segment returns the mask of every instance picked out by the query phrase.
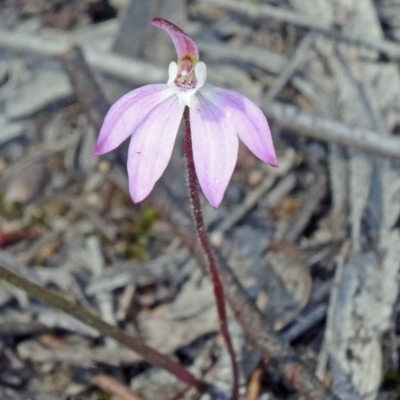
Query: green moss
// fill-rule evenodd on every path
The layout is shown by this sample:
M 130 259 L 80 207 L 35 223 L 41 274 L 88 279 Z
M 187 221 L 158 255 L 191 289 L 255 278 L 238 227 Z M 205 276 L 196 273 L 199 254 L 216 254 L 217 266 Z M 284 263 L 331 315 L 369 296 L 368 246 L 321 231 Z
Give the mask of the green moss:
M 156 210 L 152 207 L 146 207 L 138 217 L 135 221 L 133 228 L 133 232 L 135 236 L 139 239 L 147 237 L 151 228 L 158 218 Z
M 43 207 L 43 214 L 51 216 L 61 216 L 65 215 L 68 211 L 69 209 L 67 205 L 61 201 L 56 198 L 47 202 Z
M 142 260 L 146 258 L 146 247 L 150 238 L 151 228 L 158 219 L 158 215 L 154 207 L 145 207 L 141 213 L 137 215 L 132 226 L 131 223 L 121 227 L 121 235 L 126 241 L 126 247 L 123 255 L 128 258 Z
M 112 396 L 109 394 L 105 392 L 102 392 L 97 395 L 96 400 L 112 400 Z
M 37 208 L 36 208 L 34 213 L 32 213 L 29 223 L 32 226 L 38 226 L 47 228 L 51 226 L 51 221 L 55 219 L 65 215 L 68 210 L 67 206 L 57 199 L 53 199 L 41 205 Z
M 383 389 L 386 390 L 395 390 L 400 388 L 400 374 L 397 372 L 391 371 L 387 371 L 383 377 L 382 384 Z
M 4 217 L 8 219 L 19 218 L 21 218 L 23 214 L 23 205 L 19 203 L 15 202 L 11 203 L 4 203 L 4 193 L 0 192 L 0 214 Z

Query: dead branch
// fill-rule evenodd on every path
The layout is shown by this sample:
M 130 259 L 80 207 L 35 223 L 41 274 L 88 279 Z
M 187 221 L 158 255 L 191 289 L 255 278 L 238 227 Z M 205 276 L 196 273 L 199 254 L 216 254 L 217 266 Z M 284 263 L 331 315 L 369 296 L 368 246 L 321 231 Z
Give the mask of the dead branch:
M 286 63 L 281 72 L 277 80 L 273 82 L 268 91 L 266 95 L 266 100 L 273 101 L 275 98 L 281 91 L 294 74 L 307 55 L 309 54 L 309 51 L 314 41 L 314 37 L 312 33 L 310 33 L 305 36 L 292 56 Z
M 13 285 L 23 290 L 30 296 L 62 311 L 86 324 L 100 332 L 103 336 L 112 338 L 121 344 L 140 354 L 145 359 L 161 368 L 165 369 L 189 385 L 194 387 L 201 392 L 205 389 L 205 383 L 195 378 L 191 373 L 187 371 L 179 364 L 146 345 L 134 337 L 129 335 L 120 329 L 105 322 L 89 311 L 78 305 L 67 300 L 54 291 L 45 288 L 24 278 L 10 269 L 6 266 L 0 265 L 0 279 L 4 280 Z
M 97 71 L 107 74 L 119 77 L 130 82 L 141 83 L 159 82 L 166 80 L 166 70 L 138 59 L 135 59 L 90 47 L 83 46 L 83 53 L 88 65 Z M 44 38 L 39 35 L 34 36 L 24 33 L 0 30 L 0 49 L 25 54 L 33 55 L 50 58 L 57 58 L 67 51 L 72 42 Z
M 71 46 L 61 55 L 60 60 L 68 75 L 76 96 L 97 132 L 100 130 L 104 117 L 109 108 L 109 104 L 101 94 L 101 91 L 79 47 L 75 46 Z
M 106 392 L 111 394 L 119 400 L 142 400 L 138 396 L 131 391 L 128 387 L 115 379 L 113 377 L 102 374 L 98 374 L 91 379 L 91 383 L 99 387 Z
M 340 144 L 347 147 L 353 147 L 377 155 L 395 158 L 400 158 L 400 140 L 396 138 L 380 135 L 366 129 L 350 127 L 338 122 L 311 115 L 300 111 L 296 107 L 278 102 L 269 102 L 265 100 L 261 100 L 264 111 L 277 125 L 291 130 L 299 134 L 327 142 Z M 163 69 L 142 61 L 125 57 L 112 53 L 85 47 L 82 51 L 88 65 L 95 70 L 106 73 L 118 78 L 137 83 L 164 81 L 165 73 Z M 69 49 L 65 42 L 48 39 L 0 30 L 0 48 L 44 56 L 58 57 Z
M 201 53 L 205 53 L 208 58 L 219 60 L 223 59 L 232 60 L 236 62 L 242 62 L 251 64 L 275 74 L 279 74 L 286 63 L 286 58 L 285 56 L 275 52 L 255 46 L 236 46 L 225 43 L 208 43 L 204 41 L 198 41 L 198 46 Z M 261 50 L 263 56 L 260 57 Z
M 400 45 L 391 41 L 369 37 L 341 33 L 333 31 L 331 27 L 321 23 L 317 20 L 297 13 L 287 9 L 265 5 L 258 5 L 236 0 L 199 0 L 199 2 L 222 7 L 233 12 L 245 15 L 249 18 L 258 20 L 264 18 L 272 19 L 280 22 L 290 24 L 302 28 L 313 30 L 333 40 L 340 41 L 354 45 L 376 50 L 393 60 L 400 60 Z
M 270 103 L 264 102 L 262 107 L 267 116 L 273 120 L 278 126 L 288 129 L 304 136 L 324 141 L 362 150 L 375 155 L 393 158 L 400 158 L 400 140 L 396 138 L 382 135 L 370 130 L 355 127 L 351 127 L 339 122 L 316 116 L 303 112 L 293 106 L 277 102 Z

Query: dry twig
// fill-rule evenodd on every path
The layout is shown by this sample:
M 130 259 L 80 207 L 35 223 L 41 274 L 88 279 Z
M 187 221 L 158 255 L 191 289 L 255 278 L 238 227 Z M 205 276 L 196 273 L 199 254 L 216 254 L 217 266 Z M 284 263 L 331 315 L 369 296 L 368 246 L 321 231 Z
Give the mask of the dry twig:
M 91 383 L 99 387 L 106 392 L 113 395 L 119 400 L 142 400 L 138 396 L 131 391 L 128 387 L 112 377 L 107 375 L 102 374 L 98 374 L 91 379 Z
M 101 94 L 101 90 L 96 81 L 79 47 L 75 46 L 71 46 L 60 57 L 62 63 L 68 75 L 76 96 L 97 132 L 100 130 L 104 117 L 109 108 L 109 104 Z
M 241 14 L 253 19 L 257 19 L 267 18 L 301 28 L 313 30 L 326 36 L 331 39 L 379 51 L 386 56 L 393 60 L 400 60 L 400 45 L 394 42 L 382 39 L 378 39 L 366 36 L 361 36 L 334 31 L 333 28 L 315 19 L 292 11 L 292 10 L 275 7 L 263 4 L 263 5 L 250 4 L 249 2 L 243 2 L 236 0 L 199 0 L 200 2 L 222 7 L 225 9 Z

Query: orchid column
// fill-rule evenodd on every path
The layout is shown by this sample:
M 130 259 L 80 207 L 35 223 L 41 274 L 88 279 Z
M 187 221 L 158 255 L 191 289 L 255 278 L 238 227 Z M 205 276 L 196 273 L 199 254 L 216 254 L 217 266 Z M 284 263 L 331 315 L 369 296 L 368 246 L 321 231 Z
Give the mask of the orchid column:
M 259 158 L 270 165 L 277 166 L 277 161 L 268 124 L 264 115 L 256 105 L 244 97 L 234 92 L 206 85 L 206 65 L 199 60 L 199 54 L 196 44 L 180 29 L 166 20 L 155 18 L 152 24 L 166 31 L 170 36 L 177 52 L 178 60 L 169 64 L 169 78 L 167 84 L 154 84 L 138 88 L 126 94 L 112 106 L 106 116 L 93 154 L 98 155 L 106 153 L 114 149 L 131 135 L 127 165 L 130 193 L 135 204 L 146 198 L 166 168 L 171 156 L 178 129 L 183 116 L 185 121 L 185 152 L 187 164 L 189 184 L 189 193 L 192 205 L 194 219 L 201 247 L 205 253 L 213 283 L 221 330 L 231 356 L 234 380 L 233 399 L 237 399 L 238 389 L 238 368 L 227 326 L 225 300 L 216 260 L 209 242 L 202 215 L 198 186 L 198 181 L 206 198 L 214 208 L 219 207 L 236 164 L 238 149 L 238 137 Z

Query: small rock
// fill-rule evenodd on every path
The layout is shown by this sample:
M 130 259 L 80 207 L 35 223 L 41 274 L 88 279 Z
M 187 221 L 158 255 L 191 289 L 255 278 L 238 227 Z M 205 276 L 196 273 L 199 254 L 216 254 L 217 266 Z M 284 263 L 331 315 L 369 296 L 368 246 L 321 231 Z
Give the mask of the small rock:
M 45 163 L 37 163 L 25 169 L 17 175 L 13 177 L 7 186 L 4 197 L 4 203 L 8 204 L 16 202 L 18 203 L 25 204 L 29 203 L 43 188 L 48 177 L 48 172 Z

